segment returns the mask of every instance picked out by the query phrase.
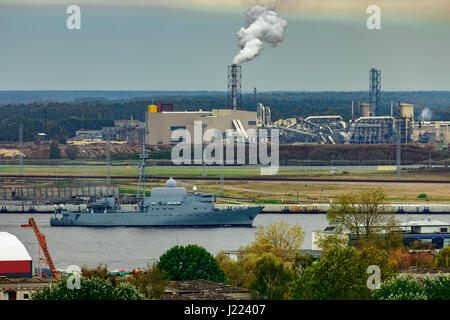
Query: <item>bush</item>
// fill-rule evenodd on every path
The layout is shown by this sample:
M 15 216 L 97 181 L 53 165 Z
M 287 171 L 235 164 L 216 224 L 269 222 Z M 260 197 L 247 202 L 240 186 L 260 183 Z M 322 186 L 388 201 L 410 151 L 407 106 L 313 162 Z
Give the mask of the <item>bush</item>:
M 420 283 L 411 276 L 402 276 L 389 280 L 382 284 L 380 289 L 375 291 L 372 297 L 377 300 L 450 300 L 450 275 L 439 275 L 434 278 L 427 277 Z
M 78 158 L 77 157 L 79 156 L 79 150 L 77 146 L 75 145 L 68 145 L 66 149 L 66 155 L 69 159 L 73 160 Z
M 380 289 L 376 290 L 373 295 L 373 299 L 378 300 L 426 300 L 427 297 L 423 289 L 417 281 L 411 276 L 400 276 L 393 279 L 388 280 L 381 285 Z
M 208 251 L 201 247 L 196 245 L 189 245 L 185 247 L 181 246 L 175 246 L 170 249 L 161 256 L 157 266 L 160 270 L 164 271 L 170 280 L 194 280 L 201 279 L 219 282 L 226 282 L 226 277 L 224 271 L 220 269 L 218 264 L 212 255 Z
M 436 245 L 430 242 L 422 242 L 418 240 L 414 240 L 410 245 L 411 249 L 416 250 L 434 250 L 436 247 Z
M 145 295 L 149 299 L 153 299 L 157 300 L 163 298 L 165 289 L 168 284 L 168 281 L 165 277 L 165 273 L 158 268 L 155 263 L 152 265 L 148 265 L 146 270 L 142 272 L 133 274 L 128 280 L 130 283 L 140 290 L 141 293 Z
M 331 249 L 318 261 L 302 271 L 302 275 L 291 283 L 291 295 L 294 299 L 321 300 L 333 300 L 348 299 L 352 300 L 367 299 L 371 298 L 371 293 L 367 286 L 367 280 L 369 276 L 366 269 L 371 265 L 376 265 L 380 267 L 382 281 L 393 276 L 394 272 L 393 267 L 389 260 L 388 252 L 372 247 L 368 247 L 362 250 L 357 250 L 351 247 L 345 248 L 336 247 Z
M 52 159 L 58 159 L 60 158 L 60 154 L 59 145 L 57 141 L 53 140 L 50 145 L 49 150 L 49 158 Z
M 433 265 L 434 260 L 434 256 L 430 253 L 426 252 L 419 252 L 412 254 L 412 257 L 411 262 L 413 266 L 427 268 L 431 268 Z
M 430 300 L 450 300 L 450 275 L 438 275 L 435 279 L 425 278 L 423 284 L 423 289 L 429 301 Z
M 396 271 L 399 271 L 408 269 L 412 264 L 412 256 L 408 251 L 407 249 L 399 248 L 390 252 L 390 260 L 392 261 Z
M 250 290 L 252 297 L 256 299 L 275 300 L 280 300 L 286 297 L 289 291 L 289 284 L 293 278 L 293 272 L 290 270 L 284 267 L 282 260 L 278 259 L 272 254 L 268 253 L 259 258 L 256 264 L 256 278 L 250 286 Z
M 67 277 L 63 277 L 57 282 L 56 286 L 41 288 L 31 295 L 32 300 L 140 300 L 144 298 L 137 288 L 128 283 L 121 283 L 116 286 L 113 285 L 110 280 L 96 277 L 90 278 L 81 277 L 80 282 L 80 289 L 69 289 L 67 286 Z
M 122 300 L 143 300 L 144 296 L 135 286 L 128 282 L 121 282 L 114 288 L 113 292 L 113 296 L 118 298 L 115 299 Z
M 448 268 L 450 265 L 450 246 L 447 246 L 439 251 L 439 253 L 435 261 L 435 266 L 438 267 L 444 267 Z
M 82 266 L 81 271 L 82 276 L 87 279 L 96 278 L 106 279 L 110 281 L 114 285 L 116 284 L 118 277 L 108 272 L 106 263 L 105 265 L 100 264 L 94 268 L 90 268 L 86 266 Z

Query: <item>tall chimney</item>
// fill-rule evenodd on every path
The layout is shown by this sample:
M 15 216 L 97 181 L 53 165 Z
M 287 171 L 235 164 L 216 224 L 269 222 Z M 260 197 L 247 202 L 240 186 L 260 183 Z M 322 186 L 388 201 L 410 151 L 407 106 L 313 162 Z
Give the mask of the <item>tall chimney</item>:
M 228 107 L 236 111 L 240 103 L 241 97 L 241 66 L 234 64 L 228 67 Z

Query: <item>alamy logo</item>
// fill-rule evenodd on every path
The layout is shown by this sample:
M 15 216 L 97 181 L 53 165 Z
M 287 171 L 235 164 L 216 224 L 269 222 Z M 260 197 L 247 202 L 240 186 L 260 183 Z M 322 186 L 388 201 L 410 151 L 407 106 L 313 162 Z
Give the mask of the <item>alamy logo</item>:
M 367 268 L 367 273 L 371 275 L 367 278 L 367 288 L 371 290 L 373 290 L 380 289 L 381 285 L 381 272 L 379 266 L 373 265 L 372 265 Z
M 275 129 L 270 129 L 270 136 L 267 129 L 259 129 L 258 131 L 254 129 L 235 131 L 237 130 L 228 129 L 223 132 L 217 129 L 213 128 L 206 130 L 203 134 L 203 126 L 202 121 L 194 121 L 194 126 L 193 131 L 194 139 L 192 139 L 190 131 L 186 129 L 179 129 L 172 131 L 171 140 L 180 142 L 172 149 L 171 158 L 174 165 L 189 164 L 199 165 L 204 164 L 208 165 L 237 164 L 246 164 L 246 144 L 248 147 L 248 164 L 253 165 L 262 164 L 260 171 L 261 175 L 273 175 L 277 173 L 279 168 L 279 130 Z M 268 155 L 268 144 L 270 140 L 270 155 Z M 192 145 L 194 149 L 192 158 Z M 227 156 L 224 160 L 224 154 Z
M 66 13 L 71 15 L 67 18 L 66 23 L 66 25 L 69 30 L 73 30 L 74 29 L 78 30 L 81 29 L 81 10 L 79 6 L 75 5 L 71 5 L 66 9 Z
M 76 265 L 72 265 L 67 268 L 67 273 L 71 274 L 68 278 L 66 282 L 67 288 L 71 290 L 80 289 L 81 287 L 81 268 Z
M 367 8 L 366 13 L 371 15 L 367 18 L 367 27 L 369 30 L 373 30 L 377 29 L 377 30 L 381 29 L 381 10 L 379 6 L 375 5 L 371 5 Z

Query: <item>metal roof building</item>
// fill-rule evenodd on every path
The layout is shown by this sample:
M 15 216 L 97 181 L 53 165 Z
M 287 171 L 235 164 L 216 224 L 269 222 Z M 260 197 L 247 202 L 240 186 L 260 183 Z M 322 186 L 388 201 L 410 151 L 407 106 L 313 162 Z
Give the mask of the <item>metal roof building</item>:
M 5 276 L 9 278 L 32 277 L 32 260 L 24 245 L 22 243 L 17 237 L 9 233 L 5 232 L 0 232 L 0 276 Z

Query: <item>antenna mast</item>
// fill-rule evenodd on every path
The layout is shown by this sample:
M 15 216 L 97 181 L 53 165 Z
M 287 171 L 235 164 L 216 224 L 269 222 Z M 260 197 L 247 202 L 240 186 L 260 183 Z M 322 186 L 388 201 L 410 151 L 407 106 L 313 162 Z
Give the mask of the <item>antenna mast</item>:
M 148 154 L 146 150 L 146 123 L 143 128 L 143 131 L 142 152 L 140 156 L 141 164 L 140 171 L 139 184 L 137 194 L 137 199 L 140 207 L 142 211 L 144 207 L 145 194 L 146 190 L 145 186 L 146 170 L 146 166 L 145 162 L 148 157 Z

